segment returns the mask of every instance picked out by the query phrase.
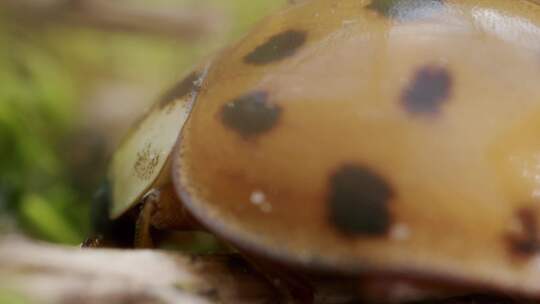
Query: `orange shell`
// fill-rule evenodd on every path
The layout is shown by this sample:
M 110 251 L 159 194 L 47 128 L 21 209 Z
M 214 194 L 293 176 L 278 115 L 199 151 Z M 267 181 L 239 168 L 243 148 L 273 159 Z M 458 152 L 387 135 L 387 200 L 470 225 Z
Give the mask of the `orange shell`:
M 540 297 L 540 41 L 540 6 L 529 0 L 312 0 L 290 7 L 266 20 L 241 42 L 223 52 L 212 65 L 174 153 L 172 171 L 177 192 L 190 211 L 212 231 L 247 249 L 284 261 L 354 273 L 373 272 L 399 273 L 489 286 Z

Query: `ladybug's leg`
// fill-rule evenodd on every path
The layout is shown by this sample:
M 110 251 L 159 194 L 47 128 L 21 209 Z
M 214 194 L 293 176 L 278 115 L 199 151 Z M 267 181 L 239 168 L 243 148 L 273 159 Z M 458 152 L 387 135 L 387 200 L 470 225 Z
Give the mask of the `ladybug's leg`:
M 142 208 L 136 223 L 135 232 L 134 244 L 135 248 L 153 248 L 154 244 L 151 235 L 151 219 L 155 211 L 157 202 L 159 201 L 159 191 L 157 190 L 148 194 L 143 200 Z
M 141 210 L 136 223 L 135 232 L 135 240 L 134 244 L 136 248 L 153 248 L 155 244 L 153 240 L 151 231 L 154 229 L 161 230 L 188 230 L 194 227 L 190 218 L 181 203 L 176 197 L 172 185 L 169 184 L 158 189 L 153 189 L 143 198 Z

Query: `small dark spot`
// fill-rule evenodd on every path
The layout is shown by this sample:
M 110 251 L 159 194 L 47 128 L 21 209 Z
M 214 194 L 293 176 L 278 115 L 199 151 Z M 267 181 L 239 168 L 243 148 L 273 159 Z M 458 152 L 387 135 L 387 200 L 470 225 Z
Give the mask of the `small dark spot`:
M 331 192 L 329 198 L 330 220 L 340 231 L 346 234 L 351 235 L 380 236 L 387 233 L 391 225 L 391 215 L 388 209 L 388 204 L 394 195 L 393 191 L 388 183 L 380 176 L 366 167 L 354 165 L 345 165 L 336 173 L 331 177 L 330 182 Z
M 180 82 L 171 89 L 165 93 L 159 102 L 159 108 L 163 108 L 166 107 L 176 100 L 180 99 L 188 95 L 197 91 L 200 87 L 198 81 L 201 76 L 199 72 L 193 72 L 186 77 Z
M 269 131 L 277 122 L 281 113 L 281 108 L 268 102 L 268 93 L 261 91 L 256 91 L 233 100 L 224 105 L 221 111 L 221 117 L 223 124 L 239 133 L 244 137 L 251 137 Z
M 259 46 L 249 54 L 244 57 L 244 62 L 249 64 L 262 65 L 281 60 L 295 54 L 300 47 L 307 41 L 307 33 L 303 31 L 293 30 L 289 30 L 271 37 L 263 44 Z
M 443 103 L 449 99 L 451 87 L 452 87 L 452 79 L 448 70 L 444 68 L 435 66 L 426 66 L 417 71 L 413 80 L 403 93 L 402 98 L 402 102 L 406 110 L 411 114 L 417 115 L 426 114 L 437 114 L 439 111 Z
M 400 21 L 415 20 L 431 16 L 435 12 L 444 7 L 444 0 L 372 0 L 372 2 L 366 7 L 383 16 L 392 18 Z
M 515 216 L 520 226 L 518 231 L 514 231 L 506 236 L 511 252 L 516 255 L 523 256 L 529 256 L 540 253 L 540 238 L 536 213 L 534 209 L 530 208 L 523 208 L 518 211 Z

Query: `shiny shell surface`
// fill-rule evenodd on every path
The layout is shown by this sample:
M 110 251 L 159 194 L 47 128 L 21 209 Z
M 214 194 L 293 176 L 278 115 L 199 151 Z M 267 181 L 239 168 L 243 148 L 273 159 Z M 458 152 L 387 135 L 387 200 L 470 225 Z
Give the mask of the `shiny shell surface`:
M 161 114 L 151 114 L 152 125 L 161 124 L 154 134 L 142 130 L 146 137 L 135 135 L 131 145 L 121 148 L 128 154 L 146 150 L 143 137 L 153 143 L 169 125 L 167 144 L 159 145 L 164 159 L 180 134 L 171 156 L 171 173 L 179 198 L 189 210 L 209 230 L 244 248 L 281 261 L 354 273 L 393 273 L 496 288 L 540 297 L 540 41 L 540 6 L 536 1 L 518 0 L 311 0 L 292 5 L 266 19 L 240 42 L 220 53 L 208 69 L 190 113 L 172 116 L 165 126 Z M 119 187 L 114 198 L 123 201 L 117 215 L 130 205 L 131 196 Z M 127 162 L 120 152 L 115 160 L 113 179 Z M 123 178 L 125 186 L 134 179 Z

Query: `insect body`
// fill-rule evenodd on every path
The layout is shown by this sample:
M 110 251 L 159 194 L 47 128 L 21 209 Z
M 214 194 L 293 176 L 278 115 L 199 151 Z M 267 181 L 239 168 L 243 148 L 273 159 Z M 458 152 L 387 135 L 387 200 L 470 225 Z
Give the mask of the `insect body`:
M 223 51 L 208 64 L 200 67 L 148 113 L 114 156 L 109 176 L 113 191 L 112 218 L 120 217 L 151 189 L 169 189 L 168 207 L 157 207 L 162 219 L 152 221 L 166 228 L 188 214 L 212 232 L 241 248 L 270 259 L 306 267 L 356 275 L 382 274 L 513 293 L 540 298 L 540 122 L 540 5 L 530 0 L 313 0 L 300 2 L 268 18 L 239 43 Z M 163 210 L 177 214 L 167 220 Z

